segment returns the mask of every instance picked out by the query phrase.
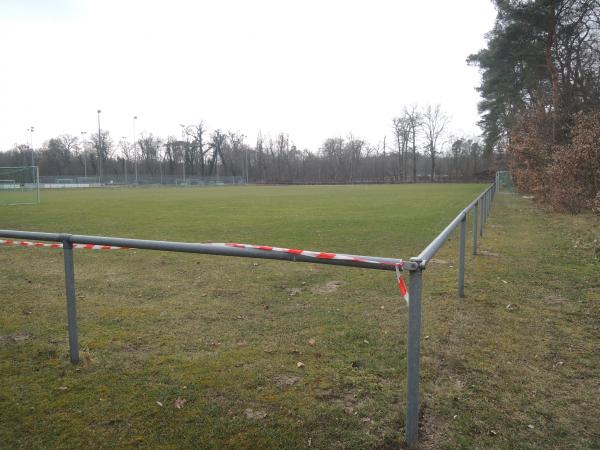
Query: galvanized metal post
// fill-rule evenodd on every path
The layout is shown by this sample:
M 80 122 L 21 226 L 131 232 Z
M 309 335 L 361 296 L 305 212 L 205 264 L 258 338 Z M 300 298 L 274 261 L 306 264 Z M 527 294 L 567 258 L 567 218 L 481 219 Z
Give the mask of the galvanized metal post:
M 422 269 L 420 265 L 421 260 L 411 259 L 419 264 L 417 269 L 410 271 L 409 280 L 409 295 L 408 322 L 407 365 L 407 392 L 406 419 L 405 423 L 406 431 L 406 443 L 409 449 L 415 449 L 417 444 L 418 434 L 419 410 L 419 387 L 420 353 L 421 313 Z
M 487 191 L 484 195 L 484 225 L 487 219 L 487 209 L 488 205 L 487 198 Z
M 63 241 L 63 247 L 65 271 L 65 281 L 67 305 L 68 328 L 69 338 L 69 349 L 70 359 L 73 364 L 77 364 L 79 361 L 78 334 L 76 307 L 74 270 L 73 253 L 73 245 L 69 238 L 65 238 Z
M 477 254 L 477 246 L 478 224 L 478 208 L 479 202 L 478 202 L 473 206 L 472 221 L 472 254 L 475 255 Z
M 459 270 L 458 285 L 459 297 L 464 297 L 464 289 L 465 267 L 465 262 L 466 240 L 466 224 L 467 226 L 466 212 L 460 224 L 460 232 L 459 255 Z
M 480 203 L 480 211 L 479 230 L 479 234 L 481 238 L 483 235 L 484 215 L 485 205 L 484 196 L 482 196 Z

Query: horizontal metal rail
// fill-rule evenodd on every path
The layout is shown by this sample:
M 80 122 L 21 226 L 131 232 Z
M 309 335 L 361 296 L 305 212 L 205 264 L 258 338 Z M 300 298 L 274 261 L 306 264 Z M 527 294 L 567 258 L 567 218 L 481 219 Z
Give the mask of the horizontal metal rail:
M 20 231 L 12 230 L 0 230 L 0 237 L 16 239 L 26 239 L 56 242 L 68 242 L 72 244 L 85 244 L 165 251 L 181 252 L 240 257 L 283 260 L 354 267 L 381 270 L 395 271 L 397 267 L 402 270 L 412 270 L 416 268 L 416 263 L 399 259 L 369 256 L 304 251 L 289 249 L 281 249 L 287 251 L 276 251 L 277 247 L 257 246 L 247 246 L 240 244 L 210 243 L 193 243 L 108 237 L 54 233 Z
M 495 183 L 488 187 L 453 219 L 444 229 L 417 257 L 411 258 L 411 261 L 418 264 L 418 269 L 410 271 L 409 292 L 410 298 L 408 316 L 407 373 L 407 398 L 405 427 L 406 431 L 406 444 L 409 449 L 415 449 L 418 441 L 419 409 L 419 389 L 421 320 L 422 271 L 426 268 L 427 264 L 439 250 L 455 230 L 460 227 L 458 282 L 458 292 L 460 297 L 464 296 L 466 238 L 467 214 L 473 210 L 473 254 L 477 254 L 477 234 L 482 235 L 484 225 L 488 215 L 495 190 Z M 478 225 L 478 211 L 480 212 L 481 218 Z
M 485 190 L 472 202 L 458 214 L 442 232 L 432 240 L 430 244 L 414 259 L 421 260 L 421 267 L 425 268 L 427 264 L 440 249 L 452 233 L 466 217 L 469 212 L 483 199 L 485 200 L 489 194 L 493 189 L 495 185 L 492 184 Z

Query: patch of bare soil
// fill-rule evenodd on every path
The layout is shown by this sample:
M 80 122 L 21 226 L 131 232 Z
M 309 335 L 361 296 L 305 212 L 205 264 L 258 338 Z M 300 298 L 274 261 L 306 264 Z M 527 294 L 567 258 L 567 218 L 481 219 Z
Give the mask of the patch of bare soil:
M 335 392 L 331 390 L 326 390 L 319 393 L 316 397 L 320 399 L 325 400 L 335 405 L 344 410 L 345 413 L 349 415 L 355 415 L 358 411 L 369 399 L 367 398 L 359 399 L 355 393 L 351 392 Z
M 448 432 L 448 423 L 440 417 L 431 414 L 429 409 L 424 405 L 423 405 L 419 427 L 419 450 L 432 450 L 442 448 Z
M 14 344 L 18 342 L 25 341 L 31 339 L 31 334 L 27 333 L 15 333 L 17 334 L 0 336 L 0 345 L 5 345 Z
M 315 293 L 322 294 L 326 294 L 336 292 L 339 287 L 343 286 L 344 282 L 336 280 L 332 280 L 323 285 L 314 288 L 313 290 Z
M 501 254 L 489 251 L 483 250 L 479 250 L 479 254 L 483 256 L 496 257 L 500 257 L 501 255 Z
M 253 410 L 249 408 L 245 410 L 244 414 L 247 420 L 260 420 L 264 419 L 267 415 L 267 412 L 258 410 L 258 411 Z
M 143 344 L 137 343 L 127 343 L 120 349 L 124 352 L 129 353 L 144 353 L 149 352 L 153 349 L 151 347 Z
M 450 263 L 446 260 L 433 258 L 429 261 L 429 263 L 434 264 L 446 264 Z
M 556 306 L 562 305 L 568 303 L 568 300 L 563 297 L 559 295 L 550 295 L 545 298 L 544 301 L 546 304 Z
M 280 387 L 292 386 L 293 385 L 297 383 L 301 380 L 301 377 L 289 375 L 281 374 L 283 375 L 278 375 L 274 376 L 273 380 L 276 385 Z

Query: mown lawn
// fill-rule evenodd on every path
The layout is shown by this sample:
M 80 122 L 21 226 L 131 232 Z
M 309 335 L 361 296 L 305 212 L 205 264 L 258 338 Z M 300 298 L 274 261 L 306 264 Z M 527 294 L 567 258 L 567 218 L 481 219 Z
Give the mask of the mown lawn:
M 142 251 L 103 253 L 79 251 L 75 254 L 79 325 L 83 362 L 75 368 L 68 361 L 61 252 L 49 249 L 0 248 L 0 446 L 11 448 L 157 447 L 168 448 L 397 448 L 403 439 L 406 311 L 391 273 L 316 265 Z M 597 220 L 586 216 L 576 218 L 542 212 L 523 199 L 500 195 L 481 243 L 487 254 L 468 259 L 466 299 L 456 298 L 456 245 L 454 237 L 425 273 L 422 361 L 422 448 L 597 448 L 600 444 L 596 411 L 600 405 L 599 275 Z M 3 207 L 0 211 L 0 228 L 51 231 L 190 241 L 234 241 L 407 258 L 418 253 L 452 217 L 484 188 L 480 185 L 262 187 L 63 191 L 44 192 L 40 206 Z

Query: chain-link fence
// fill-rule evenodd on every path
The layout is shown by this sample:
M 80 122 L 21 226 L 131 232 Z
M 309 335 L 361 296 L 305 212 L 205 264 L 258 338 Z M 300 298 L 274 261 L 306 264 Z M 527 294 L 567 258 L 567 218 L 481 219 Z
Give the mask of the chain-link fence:
M 207 186 L 236 185 L 245 183 L 245 178 L 240 176 L 227 176 L 185 177 L 168 175 L 162 176 L 158 175 L 154 176 L 150 176 L 144 175 L 137 178 L 130 176 L 126 177 L 123 175 L 113 175 L 101 178 L 87 176 L 40 176 L 40 183 L 43 188 L 61 188 L 84 187 L 123 186 L 151 186 L 155 185 L 176 186 Z

